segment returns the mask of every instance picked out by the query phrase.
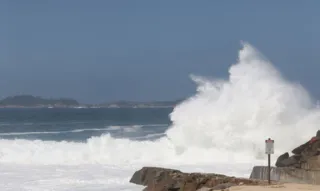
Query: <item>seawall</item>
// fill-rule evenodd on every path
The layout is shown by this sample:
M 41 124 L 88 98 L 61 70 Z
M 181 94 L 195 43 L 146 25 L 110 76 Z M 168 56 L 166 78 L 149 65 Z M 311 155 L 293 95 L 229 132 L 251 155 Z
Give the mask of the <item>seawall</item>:
M 271 180 L 276 181 L 287 183 L 302 183 L 315 184 L 320 185 L 320 170 L 316 169 L 314 170 L 310 170 L 287 167 L 271 167 L 271 172 L 270 174 Z M 268 167 L 266 166 L 255 166 L 252 171 L 251 176 L 250 174 L 250 179 L 267 180 L 268 180 Z

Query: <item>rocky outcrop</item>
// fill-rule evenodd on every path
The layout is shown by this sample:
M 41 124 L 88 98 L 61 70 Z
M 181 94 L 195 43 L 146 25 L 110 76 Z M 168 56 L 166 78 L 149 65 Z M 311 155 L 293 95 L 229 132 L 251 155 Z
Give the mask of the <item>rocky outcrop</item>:
M 311 138 L 309 141 L 303 144 L 292 150 L 293 155 L 291 157 L 287 152 L 279 156 L 277 160 L 275 165 L 278 167 L 291 167 L 304 169 L 304 167 L 309 166 L 310 166 L 309 163 L 312 162 L 314 167 L 317 162 L 320 166 L 320 160 L 316 161 L 315 162 L 315 158 L 320 155 L 320 130 L 316 132 L 316 136 Z
M 271 180 L 279 182 L 307 183 L 310 184 L 320 184 L 320 130 L 317 132 L 315 137 L 313 137 L 308 141 L 292 150 L 293 155 L 291 157 L 288 152 L 287 152 L 279 156 L 276 161 L 275 166 L 277 167 L 271 167 L 270 172 L 270 176 Z M 267 180 L 269 176 L 269 168 L 266 166 L 255 166 L 252 171 L 250 178 L 255 179 L 263 180 Z
M 153 167 L 143 167 L 143 168 L 135 172 L 131 178 L 130 182 L 136 184 L 146 186 L 143 191 L 202 191 L 221 190 L 226 189 L 232 186 L 241 185 L 258 185 L 265 184 L 265 182 L 260 180 L 254 180 L 242 178 L 231 177 L 219 174 L 195 173 L 184 173 L 178 170 L 172 169 L 161 168 Z

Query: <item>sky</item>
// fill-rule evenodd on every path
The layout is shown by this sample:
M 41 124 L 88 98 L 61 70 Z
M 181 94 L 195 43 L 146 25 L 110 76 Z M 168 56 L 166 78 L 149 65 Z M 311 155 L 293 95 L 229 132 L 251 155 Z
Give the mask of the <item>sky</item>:
M 116 0 L 105 1 L 101 0 L 67 0 L 44 1 L 40 0 L 2 0 L 0 6 L 0 97 L 22 94 L 29 94 L 46 97 L 64 97 L 73 98 L 85 103 L 95 103 L 122 100 L 142 101 L 179 99 L 193 94 L 196 88 L 189 76 L 191 74 L 221 78 L 228 78 L 228 67 L 236 62 L 238 51 L 241 47 L 241 41 L 249 42 L 264 54 L 280 71 L 287 79 L 301 83 L 315 98 L 320 98 L 320 34 L 320 1 L 273 0 L 265 1 L 244 0 L 240 1 L 214 1 L 166 0 L 158 1 L 142 0 L 136 1 L 124 0 L 120 1 Z

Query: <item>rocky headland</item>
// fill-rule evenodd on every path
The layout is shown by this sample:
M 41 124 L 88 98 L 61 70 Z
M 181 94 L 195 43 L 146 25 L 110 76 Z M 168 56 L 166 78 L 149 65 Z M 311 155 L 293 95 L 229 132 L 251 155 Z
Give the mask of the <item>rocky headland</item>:
M 79 106 L 79 102 L 73 99 L 67 98 L 56 98 L 58 99 L 50 98 L 43 98 L 38 96 L 26 95 L 19 95 L 15 96 L 10 96 L 0 100 L 0 107 L 3 108 L 27 108 L 56 107 L 74 107 Z
M 14 96 L 10 96 L 0 100 L 0 108 L 172 108 L 183 100 L 163 101 L 148 101 L 144 102 L 132 101 L 117 101 L 105 103 L 95 104 L 89 104 L 79 103 L 77 100 L 69 98 L 45 98 L 37 96 L 29 95 L 18 95 Z

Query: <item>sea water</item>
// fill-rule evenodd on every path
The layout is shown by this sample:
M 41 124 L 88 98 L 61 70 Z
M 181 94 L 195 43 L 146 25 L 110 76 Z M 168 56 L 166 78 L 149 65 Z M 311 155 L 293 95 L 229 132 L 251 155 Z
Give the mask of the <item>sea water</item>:
M 237 60 L 229 69 L 229 75 L 227 79 L 210 79 L 199 76 L 190 76 L 197 85 L 197 93 L 193 96 L 188 98 L 174 108 L 152 109 L 123 108 L 97 109 L 0 109 L 0 191 L 54 191 L 87 190 L 98 191 L 141 190 L 141 186 L 130 184 L 129 180 L 134 172 L 144 166 L 154 166 L 174 168 L 187 172 L 213 172 L 242 177 L 249 177 L 253 165 L 267 165 L 267 160 L 264 150 L 264 140 L 270 137 L 275 140 L 275 153 L 272 157 L 272 165 L 278 155 L 291 150 L 298 145 L 305 142 L 319 130 L 320 118 L 320 112 L 306 90 L 298 84 L 284 79 L 276 68 L 251 45 L 244 43 Z

